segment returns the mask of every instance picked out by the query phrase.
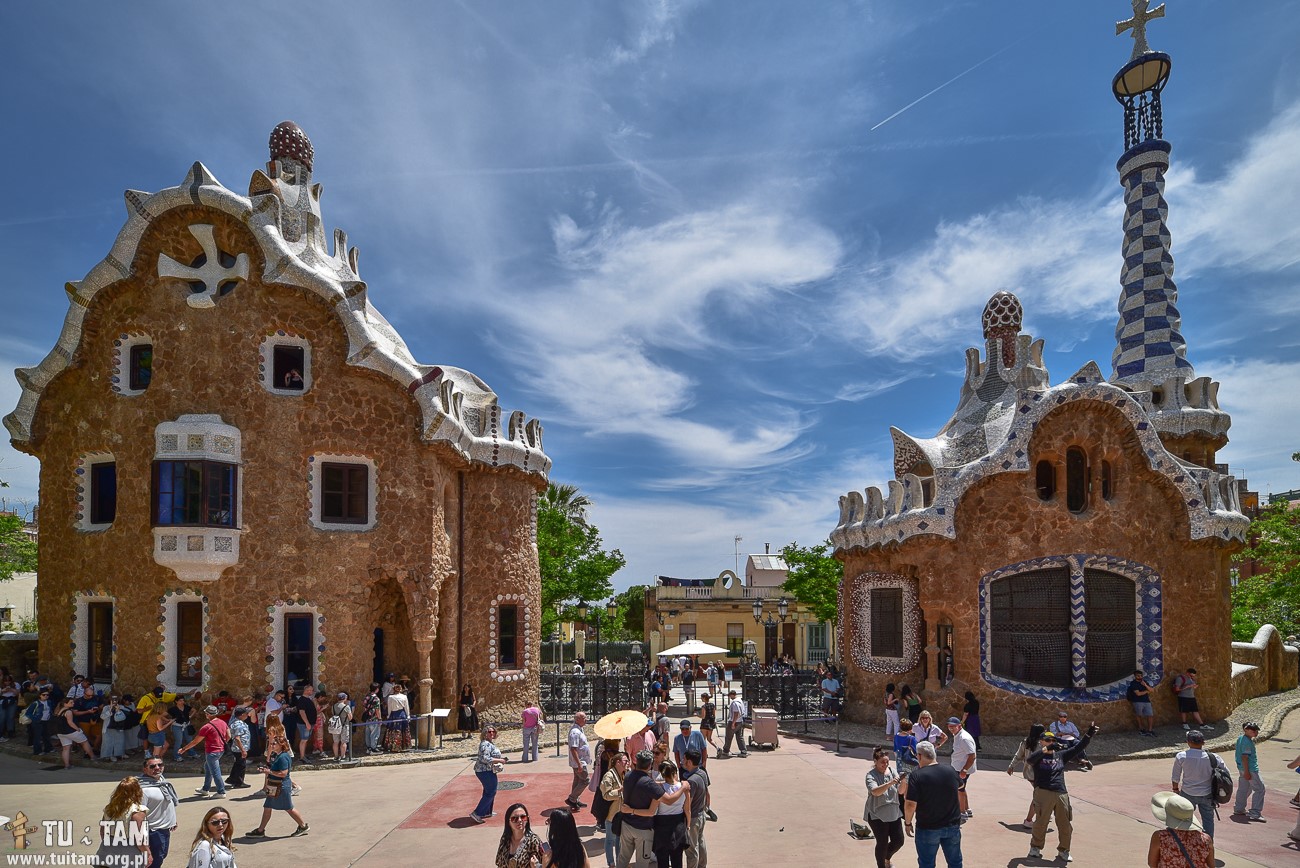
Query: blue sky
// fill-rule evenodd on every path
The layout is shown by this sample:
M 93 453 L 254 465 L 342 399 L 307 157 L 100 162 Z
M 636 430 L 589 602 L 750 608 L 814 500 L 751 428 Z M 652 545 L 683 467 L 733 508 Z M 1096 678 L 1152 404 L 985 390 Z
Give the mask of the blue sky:
M 555 480 L 576 484 L 597 502 L 591 517 L 629 560 L 617 587 L 664 575 L 711 576 L 732 565 L 736 535 L 742 552 L 822 540 L 836 522 L 838 495 L 890 477 L 889 425 L 931 437 L 955 408 L 966 346 L 980 345 L 979 310 L 996 289 L 1017 292 L 1056 383 L 1093 358 L 1108 374 L 1119 293 L 1121 112 L 1108 88 L 1132 41 L 1112 35 L 1129 2 L 592 2 L 319 3 L 311 16 L 252 3 L 3 4 L 10 74 L 0 83 L 9 123 L 0 149 L 1 369 L 37 363 L 56 341 L 66 306 L 63 283 L 80 278 L 106 254 L 125 217 L 121 191 L 178 185 L 195 159 L 238 192 L 266 159 L 266 136 L 278 120 L 293 118 L 313 139 L 326 227 L 342 227 L 359 249 L 370 296 L 424 363 L 459 365 L 480 375 L 510 408 L 542 419 Z M 1262 492 L 1298 488 L 1300 369 L 1300 2 L 1233 4 L 1171 0 L 1167 18 L 1150 25 L 1151 47 L 1173 55 L 1173 77 L 1164 97 L 1165 136 L 1174 146 L 1167 198 L 1183 324 L 1193 365 L 1221 382 L 1220 402 L 1235 418 L 1224 460 Z M 36 463 L 4 444 L 0 461 L 9 499 L 36 498 Z M 3 413 L 16 404 L 17 383 L 0 376 Z

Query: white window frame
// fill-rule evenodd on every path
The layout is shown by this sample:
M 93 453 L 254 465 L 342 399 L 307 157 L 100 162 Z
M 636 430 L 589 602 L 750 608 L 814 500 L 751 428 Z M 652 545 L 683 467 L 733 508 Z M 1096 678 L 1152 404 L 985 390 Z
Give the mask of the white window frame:
M 312 604 L 300 600 L 291 602 L 277 601 L 272 608 L 270 623 L 268 625 L 268 639 L 267 646 L 271 649 L 266 656 L 272 659 L 264 666 L 268 681 L 277 690 L 283 688 L 286 678 L 284 654 L 285 624 L 285 614 L 308 613 L 313 614 L 313 652 L 315 656 L 313 686 L 317 687 L 324 682 L 325 656 L 319 649 L 327 646 L 323 625 L 323 618 L 318 607 Z
M 77 592 L 73 598 L 73 617 L 71 625 L 72 668 L 74 674 L 82 674 L 98 688 L 110 689 L 116 678 L 116 656 L 119 621 L 117 609 L 117 598 L 103 588 L 85 592 Z M 113 625 L 111 670 L 113 676 L 109 681 L 95 680 L 89 670 L 89 646 L 86 633 L 88 622 L 89 603 L 110 603 L 113 607 Z
M 163 639 L 159 662 L 162 668 L 158 680 L 162 682 L 168 691 L 179 692 L 199 689 L 206 691 L 208 687 L 207 664 L 210 658 L 211 646 L 209 607 L 208 598 L 199 591 L 188 589 L 168 591 L 162 601 L 161 608 L 163 629 Z M 187 685 L 181 687 L 178 683 L 179 673 L 176 666 L 176 655 L 178 640 L 177 604 L 181 602 L 198 602 L 202 604 L 203 612 L 201 626 L 202 646 L 200 667 L 201 675 L 201 685 Z
M 85 453 L 79 457 L 74 471 L 77 496 L 75 504 L 76 512 L 75 522 L 77 530 L 86 533 L 99 533 L 107 530 L 112 526 L 112 522 L 104 523 L 92 523 L 92 472 L 95 465 L 111 463 L 117 464 L 115 456 L 108 452 Z
M 144 394 L 145 389 L 131 389 L 130 384 L 130 365 L 131 351 L 134 347 L 147 344 L 151 345 L 155 342 L 149 334 L 133 333 L 131 334 L 121 334 L 114 342 L 113 374 L 111 380 L 112 389 L 115 393 L 127 397 L 132 397 Z
M 309 457 L 307 474 L 310 509 L 309 521 L 313 528 L 324 531 L 339 532 L 366 532 L 371 530 L 377 525 L 377 468 L 374 460 L 366 456 L 329 453 L 316 453 Z M 327 522 L 322 519 L 320 473 L 320 468 L 326 463 L 364 465 L 368 467 L 368 514 L 366 523 L 343 523 Z
M 313 382 L 312 373 L 312 349 L 310 341 L 295 334 L 281 331 L 266 337 L 261 344 L 259 350 L 259 367 L 261 383 L 270 393 L 288 397 L 302 396 L 311 390 Z M 304 349 L 303 369 L 303 388 L 299 390 L 286 389 L 277 385 L 274 381 L 274 349 L 278 346 L 294 347 Z

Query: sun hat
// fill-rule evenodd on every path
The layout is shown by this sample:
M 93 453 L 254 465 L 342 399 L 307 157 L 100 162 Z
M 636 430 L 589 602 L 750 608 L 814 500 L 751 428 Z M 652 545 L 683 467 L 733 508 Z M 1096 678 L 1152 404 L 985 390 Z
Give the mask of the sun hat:
M 1171 829 L 1184 830 L 1191 829 L 1202 830 L 1202 824 L 1196 808 L 1187 798 L 1170 791 L 1161 791 L 1153 796 L 1151 808 L 1153 815 Z
M 220 710 L 214 705 L 208 705 L 203 710 L 205 715 L 211 716 L 215 716 L 219 714 Z

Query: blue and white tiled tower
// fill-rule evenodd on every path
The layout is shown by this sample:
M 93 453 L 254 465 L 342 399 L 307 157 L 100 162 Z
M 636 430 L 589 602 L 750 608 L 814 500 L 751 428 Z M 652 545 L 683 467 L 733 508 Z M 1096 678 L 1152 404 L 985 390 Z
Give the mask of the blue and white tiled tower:
M 1164 191 L 1171 147 L 1163 138 L 1161 94 L 1170 75 L 1170 55 L 1149 49 L 1145 31 L 1148 20 L 1164 16 L 1164 5 L 1148 11 L 1146 0 L 1134 0 L 1134 17 L 1117 25 L 1117 34 L 1130 29 L 1134 40 L 1133 56 L 1113 78 L 1112 92 L 1124 108 L 1126 150 L 1117 163 L 1125 201 L 1122 284 L 1110 381 L 1136 394 L 1147 407 L 1154 425 L 1173 453 L 1209 467 L 1216 451 L 1226 443 L 1230 419 L 1217 405 L 1217 383 L 1196 376 L 1181 329 Z

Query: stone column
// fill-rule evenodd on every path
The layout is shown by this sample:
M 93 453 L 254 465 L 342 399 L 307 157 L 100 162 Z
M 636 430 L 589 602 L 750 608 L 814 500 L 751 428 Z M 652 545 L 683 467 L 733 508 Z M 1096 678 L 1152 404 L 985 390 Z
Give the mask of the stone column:
M 431 713 L 433 709 L 432 694 L 433 680 L 432 676 L 431 657 L 435 639 L 427 638 L 414 640 L 418 660 L 420 701 L 419 705 L 420 713 L 425 714 Z M 428 748 L 432 746 L 432 719 L 428 718 L 424 730 L 424 738 L 422 747 Z M 420 737 L 420 729 L 417 725 L 416 734 L 417 741 Z

